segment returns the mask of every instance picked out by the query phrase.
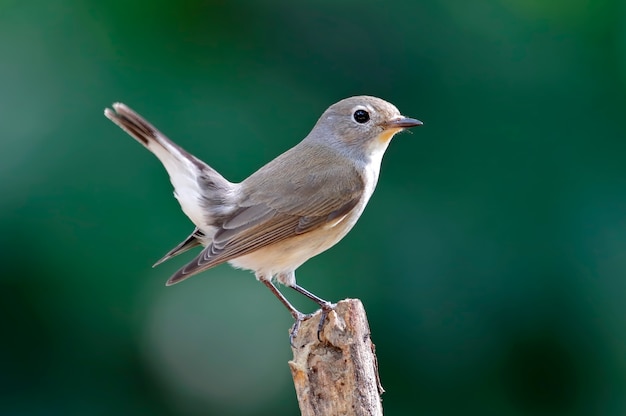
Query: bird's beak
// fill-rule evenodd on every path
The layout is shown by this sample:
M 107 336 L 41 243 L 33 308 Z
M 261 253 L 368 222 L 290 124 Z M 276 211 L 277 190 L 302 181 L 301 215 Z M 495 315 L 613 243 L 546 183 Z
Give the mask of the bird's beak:
M 402 117 L 397 119 L 391 120 L 385 124 L 385 128 L 407 128 L 424 125 L 423 123 L 417 119 Z

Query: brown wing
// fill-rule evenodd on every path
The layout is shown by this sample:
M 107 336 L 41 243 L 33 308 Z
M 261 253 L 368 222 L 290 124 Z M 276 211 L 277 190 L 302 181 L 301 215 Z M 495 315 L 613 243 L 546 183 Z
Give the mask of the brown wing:
M 332 153 L 327 153 L 321 149 L 306 161 L 298 160 L 298 169 L 291 169 L 295 173 L 288 176 L 282 174 L 293 159 L 294 148 L 268 164 L 241 184 L 247 197 L 233 215 L 225 221 L 215 235 L 212 242 L 198 256 L 172 276 L 167 285 L 173 284 L 217 265 L 294 236 L 315 230 L 349 213 L 358 203 L 363 193 L 364 185 L 360 175 L 353 166 L 345 164 L 344 160 Z

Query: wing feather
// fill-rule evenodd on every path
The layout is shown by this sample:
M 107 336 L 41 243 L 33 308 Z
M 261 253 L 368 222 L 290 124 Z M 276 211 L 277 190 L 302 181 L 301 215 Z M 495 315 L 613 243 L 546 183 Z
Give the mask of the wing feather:
M 313 231 L 339 220 L 356 207 L 363 193 L 364 183 L 356 168 L 342 165 L 336 154 L 331 152 L 311 159 L 324 161 L 324 169 L 302 161 L 297 173 L 289 177 L 274 174 L 273 170 L 284 169 L 285 157 L 289 157 L 294 148 L 273 161 L 242 183 L 247 189 L 248 198 L 241 202 L 239 207 L 222 225 L 216 232 L 211 243 L 193 260 L 173 275 L 167 283 L 171 285 L 217 265 L 242 256 L 292 237 Z M 275 178 L 272 186 L 258 183 L 258 176 L 265 180 L 269 177 Z

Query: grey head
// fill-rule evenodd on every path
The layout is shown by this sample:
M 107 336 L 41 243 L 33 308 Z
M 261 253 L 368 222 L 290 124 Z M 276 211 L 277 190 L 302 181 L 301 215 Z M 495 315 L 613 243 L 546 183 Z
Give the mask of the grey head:
M 367 158 L 374 153 L 384 152 L 393 136 L 406 128 L 422 125 L 421 121 L 415 119 L 404 117 L 394 105 L 377 97 L 369 96 L 354 96 L 342 100 L 329 107 L 322 115 L 305 141 L 320 144 L 327 144 L 335 149 L 359 158 Z

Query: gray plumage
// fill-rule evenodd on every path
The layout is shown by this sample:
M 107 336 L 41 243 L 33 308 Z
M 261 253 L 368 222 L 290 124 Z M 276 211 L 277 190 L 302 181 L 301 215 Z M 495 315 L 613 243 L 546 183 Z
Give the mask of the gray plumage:
M 328 108 L 305 139 L 255 172 L 241 183 L 231 183 L 209 166 L 175 144 L 134 111 L 119 102 L 105 110 L 105 115 L 158 157 L 167 171 L 182 209 L 196 227 L 189 237 L 165 255 L 156 265 L 200 244 L 205 247 L 194 259 L 175 273 L 168 281 L 168 285 L 176 283 L 219 264 L 229 262 L 236 267 L 253 270 L 257 278 L 266 284 L 290 310 L 296 319 L 296 327 L 304 316 L 294 309 L 270 282 L 275 279 L 310 297 L 328 309 L 331 305 L 296 285 L 295 270 L 308 259 L 331 247 L 349 231 L 361 214 L 375 187 L 383 154 L 394 134 L 406 128 L 421 125 L 420 121 L 403 117 L 395 106 L 375 97 L 359 96 L 343 100 Z

